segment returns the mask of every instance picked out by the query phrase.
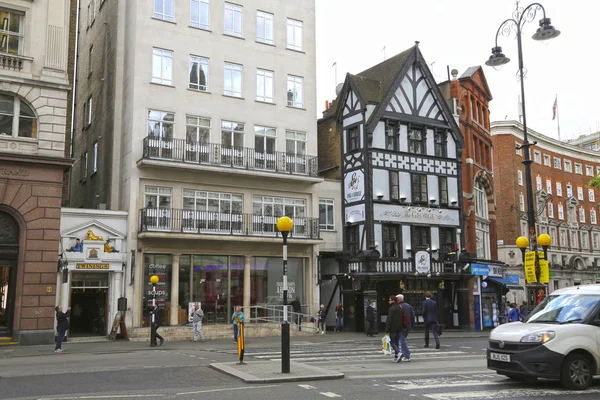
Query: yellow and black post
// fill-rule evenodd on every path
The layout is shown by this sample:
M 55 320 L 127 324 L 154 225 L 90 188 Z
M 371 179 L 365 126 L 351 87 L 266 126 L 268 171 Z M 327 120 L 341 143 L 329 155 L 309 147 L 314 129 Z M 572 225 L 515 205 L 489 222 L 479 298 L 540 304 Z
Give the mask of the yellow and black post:
M 242 321 L 238 321 L 237 326 L 238 324 L 238 340 L 237 338 L 239 364 L 245 364 L 243 360 L 244 358 L 244 324 Z

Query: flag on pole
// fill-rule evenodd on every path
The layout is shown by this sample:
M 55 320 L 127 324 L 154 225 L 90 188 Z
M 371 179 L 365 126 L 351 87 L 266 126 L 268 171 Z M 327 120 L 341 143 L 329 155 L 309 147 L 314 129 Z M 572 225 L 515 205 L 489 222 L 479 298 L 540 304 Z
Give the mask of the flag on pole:
M 555 101 L 553 105 L 553 116 L 552 120 L 555 120 L 556 119 L 557 111 L 557 98 L 556 96 Z

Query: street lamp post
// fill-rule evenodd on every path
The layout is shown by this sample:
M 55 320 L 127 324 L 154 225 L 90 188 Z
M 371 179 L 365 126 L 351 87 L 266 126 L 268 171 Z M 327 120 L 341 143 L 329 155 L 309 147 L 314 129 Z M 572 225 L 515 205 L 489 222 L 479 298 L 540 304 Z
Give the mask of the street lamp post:
M 283 312 L 282 331 L 281 335 L 282 341 L 282 373 L 290 373 L 290 325 L 288 321 L 288 312 L 287 297 L 288 293 L 287 270 L 287 238 L 289 233 L 293 227 L 293 222 L 288 216 L 283 216 L 277 220 L 277 228 L 282 235 L 283 239 Z
M 159 277 L 157 275 L 153 275 L 150 279 L 150 283 L 152 284 L 152 305 L 153 309 L 151 315 L 151 330 L 150 347 L 156 347 L 157 343 L 156 338 L 157 340 L 156 333 L 157 330 L 156 325 L 157 321 L 155 320 L 156 310 L 156 286 L 159 281 Z
M 516 33 L 518 52 L 518 69 L 521 92 L 523 127 L 523 144 L 517 148 L 524 149 L 524 158 L 523 163 L 525 167 L 526 190 L 527 200 L 527 215 L 529 239 L 532 249 L 537 255 L 537 248 L 533 191 L 531 175 L 531 165 L 532 161 L 530 157 L 529 150 L 530 146 L 535 145 L 537 142 L 529 142 L 528 137 L 525 95 L 524 84 L 524 73 L 521 34 L 524 24 L 533 21 L 538 11 L 542 11 L 543 17 L 539 22 L 539 27 L 536 32 L 531 38 L 535 40 L 549 40 L 555 38 L 560 35 L 560 31 L 554 28 L 551 24 L 550 18 L 547 18 L 544 7 L 539 3 L 533 3 L 524 8 L 520 8 L 517 1 L 517 8 L 513 14 L 513 18 L 506 19 L 498 28 L 495 40 L 495 47 L 492 48 L 492 54 L 485 64 L 494 67 L 506 64 L 511 60 L 502 53 L 502 48 L 498 46 L 498 38 L 501 34 L 508 37 L 512 32 Z
M 543 256 L 540 256 L 534 248 L 535 258 L 535 282 L 539 285 L 545 285 L 548 283 L 542 283 L 542 273 L 540 261 L 544 259 L 547 263 L 548 258 L 547 254 L 547 250 L 551 243 L 553 239 L 547 234 L 542 234 L 538 236 L 537 241 L 543 248 Z M 521 250 L 523 262 L 525 263 L 525 259 L 526 251 L 529 245 L 529 240 L 526 236 L 522 236 L 516 239 L 516 243 L 517 247 Z

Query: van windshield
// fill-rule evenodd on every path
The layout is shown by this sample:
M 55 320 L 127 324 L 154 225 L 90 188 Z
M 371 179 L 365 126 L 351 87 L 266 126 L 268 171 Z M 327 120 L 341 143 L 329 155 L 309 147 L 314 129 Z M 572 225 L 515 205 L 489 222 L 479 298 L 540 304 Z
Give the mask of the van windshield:
M 544 301 L 534 308 L 525 322 L 528 323 L 555 323 L 559 324 L 572 323 L 579 323 L 586 319 L 590 313 L 594 311 L 596 307 L 600 302 L 600 295 L 588 294 L 563 294 L 565 295 L 553 296 L 551 295 L 545 298 Z

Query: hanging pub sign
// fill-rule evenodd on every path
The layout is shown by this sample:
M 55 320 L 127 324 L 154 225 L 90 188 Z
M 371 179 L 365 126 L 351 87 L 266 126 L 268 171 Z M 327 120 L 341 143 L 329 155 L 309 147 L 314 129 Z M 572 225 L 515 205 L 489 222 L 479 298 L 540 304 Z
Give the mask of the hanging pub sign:
M 431 268 L 431 264 L 430 255 L 427 251 L 418 251 L 415 256 L 415 268 L 418 273 L 429 273 Z
M 526 283 L 533 283 L 537 282 L 535 271 L 535 252 L 531 251 L 525 252 L 524 264 Z
M 361 170 L 357 170 L 346 173 L 344 177 L 344 191 L 345 199 L 346 203 L 351 203 L 363 200 L 364 196 L 364 172 Z
M 540 275 L 539 279 L 540 283 L 546 284 L 549 283 L 550 274 L 549 269 L 549 265 L 548 261 L 544 257 L 544 252 L 543 251 L 539 252 L 538 251 L 538 256 L 540 268 Z

